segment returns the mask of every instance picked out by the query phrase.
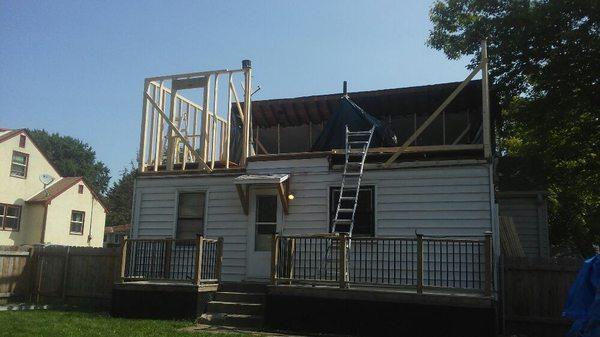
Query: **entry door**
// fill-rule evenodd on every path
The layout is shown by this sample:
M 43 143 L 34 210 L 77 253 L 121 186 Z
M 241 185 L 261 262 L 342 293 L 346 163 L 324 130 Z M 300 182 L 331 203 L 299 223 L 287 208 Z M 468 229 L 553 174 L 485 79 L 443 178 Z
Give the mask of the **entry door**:
M 276 191 L 255 189 L 251 191 L 248 236 L 247 259 L 247 278 L 250 280 L 268 280 L 270 277 L 271 249 L 272 235 L 281 230 L 283 217 L 281 208 Z

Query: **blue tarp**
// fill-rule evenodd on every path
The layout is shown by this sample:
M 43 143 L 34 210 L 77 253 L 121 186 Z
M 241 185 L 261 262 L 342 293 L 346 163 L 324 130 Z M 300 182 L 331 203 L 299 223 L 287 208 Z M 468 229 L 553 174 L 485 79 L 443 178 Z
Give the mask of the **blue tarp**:
M 397 146 L 396 137 L 390 126 L 383 123 L 375 117 L 366 112 L 355 103 L 348 96 L 344 95 L 340 99 L 334 109 L 332 116 L 330 117 L 318 138 L 314 143 L 312 147 L 312 151 L 328 151 L 332 149 L 343 149 L 345 146 L 345 128 L 347 125 L 350 131 L 368 131 L 374 126 L 375 128 L 370 147 Z
M 575 320 L 570 330 L 567 335 L 569 337 L 600 337 L 600 255 L 597 255 L 585 261 L 575 281 L 570 290 L 563 316 Z

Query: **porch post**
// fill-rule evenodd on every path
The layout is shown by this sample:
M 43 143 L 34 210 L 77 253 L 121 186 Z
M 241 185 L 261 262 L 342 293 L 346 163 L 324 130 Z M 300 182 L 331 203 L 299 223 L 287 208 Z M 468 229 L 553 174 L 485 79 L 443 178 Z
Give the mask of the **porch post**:
M 224 241 L 223 237 L 219 237 L 217 241 L 216 251 L 215 272 L 218 284 L 221 280 L 222 265 L 223 255 L 223 247 Z
M 120 266 L 120 282 L 123 283 L 125 278 L 126 268 L 127 249 L 128 247 L 128 236 L 124 236 L 120 246 L 121 259 Z
M 195 264 L 194 279 L 194 284 L 199 286 L 201 278 L 203 247 L 203 236 L 197 233 L 196 240 Z
M 165 242 L 165 248 L 163 270 L 163 278 L 170 278 L 171 262 L 172 246 L 173 240 L 168 238 Z
M 347 255 L 347 247 L 348 239 L 346 233 L 340 233 L 339 240 L 339 282 L 340 288 L 344 289 L 348 287 Z
M 271 247 L 271 284 L 276 285 L 277 283 L 277 274 L 278 254 L 278 250 L 279 246 L 278 241 L 279 241 L 279 237 L 277 234 L 273 234 L 272 238 Z
M 485 273 L 484 294 L 487 296 L 491 296 L 492 292 L 492 267 L 493 263 L 492 258 L 492 231 L 486 231 L 484 235 L 485 235 L 484 245 L 485 263 Z
M 422 294 L 424 285 L 423 282 L 423 264 L 424 260 L 423 239 L 423 234 L 416 234 L 417 238 L 417 293 Z

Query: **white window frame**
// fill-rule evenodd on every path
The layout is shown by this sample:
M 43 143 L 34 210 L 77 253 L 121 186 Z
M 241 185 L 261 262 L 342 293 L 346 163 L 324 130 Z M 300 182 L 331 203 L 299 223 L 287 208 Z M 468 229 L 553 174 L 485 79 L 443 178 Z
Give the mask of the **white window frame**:
M 15 177 L 19 178 L 26 179 L 28 171 L 29 158 L 29 154 L 18 151 L 13 151 L 12 154 L 11 160 L 10 175 L 11 177 Z M 13 171 L 13 166 L 17 166 L 25 168 L 24 169 L 24 175 L 15 174 Z M 20 155 L 24 157 L 25 159 L 25 164 L 19 163 L 14 161 L 15 155 Z
M 84 233 L 85 216 L 85 212 L 83 211 L 76 210 L 72 210 L 69 225 L 69 234 L 72 235 L 83 235 Z M 81 213 L 82 215 L 82 220 L 81 222 L 73 220 L 73 214 L 75 214 L 76 213 Z M 78 232 L 72 231 L 72 225 L 74 224 L 81 224 L 81 232 Z

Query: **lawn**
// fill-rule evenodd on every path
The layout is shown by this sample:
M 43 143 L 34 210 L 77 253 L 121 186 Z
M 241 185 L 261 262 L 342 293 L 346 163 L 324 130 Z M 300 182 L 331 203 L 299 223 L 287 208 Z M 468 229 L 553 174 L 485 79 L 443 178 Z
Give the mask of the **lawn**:
M 0 336 L 23 337 L 56 336 L 73 337 L 111 336 L 118 337 L 133 337 L 142 336 L 147 337 L 162 336 L 185 337 L 240 337 L 257 336 L 246 334 L 232 334 L 201 332 L 190 333 L 178 330 L 182 328 L 192 326 L 194 322 L 186 321 L 142 320 L 112 318 L 104 314 L 69 311 L 35 310 L 33 311 L 16 311 L 0 312 Z

